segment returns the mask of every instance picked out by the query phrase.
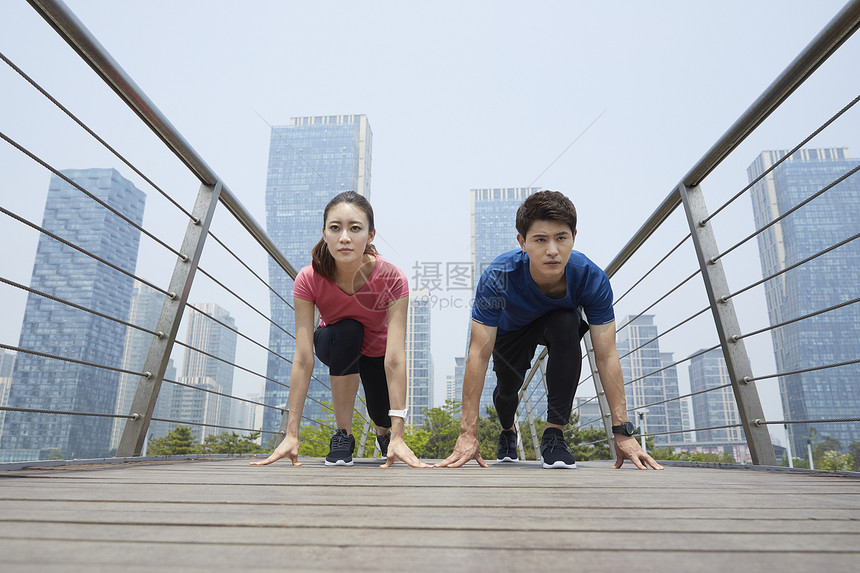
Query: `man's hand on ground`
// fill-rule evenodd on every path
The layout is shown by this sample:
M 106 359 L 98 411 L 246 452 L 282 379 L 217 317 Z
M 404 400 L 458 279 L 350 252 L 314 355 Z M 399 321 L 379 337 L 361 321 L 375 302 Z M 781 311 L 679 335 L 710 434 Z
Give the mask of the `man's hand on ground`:
M 617 469 L 621 467 L 625 459 L 630 459 L 638 469 L 645 470 L 651 468 L 658 470 L 664 469 L 662 465 L 657 462 L 648 454 L 642 449 L 640 445 L 633 436 L 627 436 L 615 434 L 615 441 L 616 461 L 613 468 Z
M 461 433 L 457 440 L 453 453 L 444 460 L 434 465 L 434 467 L 448 467 L 455 468 L 460 467 L 474 458 L 480 466 L 485 468 L 488 467 L 480 453 L 480 444 L 477 437 Z

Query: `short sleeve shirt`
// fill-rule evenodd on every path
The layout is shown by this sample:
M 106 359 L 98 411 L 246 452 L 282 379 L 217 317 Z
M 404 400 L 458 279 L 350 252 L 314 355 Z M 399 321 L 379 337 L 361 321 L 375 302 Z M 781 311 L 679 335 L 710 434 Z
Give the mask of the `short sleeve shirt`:
M 316 273 L 310 264 L 301 270 L 295 280 L 293 293 L 294 297 L 314 303 L 320 312 L 320 326 L 325 326 L 349 318 L 357 320 L 364 326 L 364 338 L 360 354 L 370 357 L 384 356 L 387 338 L 387 316 L 388 307 L 391 302 L 408 296 L 409 292 L 407 277 L 398 267 L 376 254 L 376 262 L 365 284 L 354 295 L 349 295 L 343 291 L 333 282 Z
M 482 324 L 498 328 L 497 335 L 510 333 L 525 327 L 541 316 L 555 309 L 583 309 L 590 324 L 597 325 L 609 323 L 615 319 L 612 303 L 613 295 L 609 280 L 605 272 L 583 254 L 574 250 L 565 268 L 567 292 L 562 298 L 550 298 L 540 291 L 530 274 L 528 255 L 519 249 L 499 255 L 486 269 L 479 280 L 472 309 L 472 319 Z

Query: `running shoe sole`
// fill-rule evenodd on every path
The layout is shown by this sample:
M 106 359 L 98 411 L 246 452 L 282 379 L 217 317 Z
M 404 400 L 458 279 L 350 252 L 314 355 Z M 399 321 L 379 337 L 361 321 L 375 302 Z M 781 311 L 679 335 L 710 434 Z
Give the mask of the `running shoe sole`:
M 501 459 L 497 459 L 497 462 L 517 462 L 520 460 L 517 458 L 512 458 L 507 456 Z
M 561 459 L 551 464 L 547 464 L 542 457 L 541 459 L 542 467 L 548 469 L 562 468 L 571 469 L 576 469 L 577 467 L 575 462 L 569 465 L 564 463 Z
M 327 460 L 325 462 L 326 467 L 327 466 L 351 466 L 353 465 L 353 461 L 338 460 L 335 462 L 331 462 Z

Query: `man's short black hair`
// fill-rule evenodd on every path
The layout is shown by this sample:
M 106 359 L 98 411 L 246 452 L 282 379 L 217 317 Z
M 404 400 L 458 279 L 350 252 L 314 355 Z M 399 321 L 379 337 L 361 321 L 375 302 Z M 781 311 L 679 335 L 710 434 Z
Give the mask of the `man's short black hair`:
M 518 233 L 524 237 L 533 223 L 538 220 L 547 220 L 563 222 L 569 224 L 572 234 L 576 231 L 577 216 L 575 207 L 570 199 L 560 192 L 547 190 L 538 192 L 529 196 L 518 209 L 516 217 L 516 226 Z

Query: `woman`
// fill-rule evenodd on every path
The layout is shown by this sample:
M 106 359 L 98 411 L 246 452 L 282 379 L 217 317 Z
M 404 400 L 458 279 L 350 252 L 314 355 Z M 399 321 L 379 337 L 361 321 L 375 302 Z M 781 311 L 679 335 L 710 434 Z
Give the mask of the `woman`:
M 324 209 L 323 237 L 312 251 L 312 264 L 302 269 L 296 277 L 294 288 L 296 347 L 290 379 L 289 416 L 285 438 L 269 458 L 251 465 L 266 465 L 287 456 L 297 466 L 299 425 L 314 363 L 314 348 L 321 361 L 329 367 L 333 402 L 337 429 L 331 439 L 326 465 L 351 465 L 356 440 L 349 432 L 359 381 L 363 384 L 368 412 L 377 428 L 377 441 L 389 467 L 396 459 L 415 467 L 431 467 L 419 461 L 404 440 L 406 385 L 405 339 L 408 305 L 408 286 L 405 274 L 391 263 L 380 257 L 372 243 L 375 233 L 372 207 L 365 197 L 351 191 L 335 196 Z M 320 326 L 314 330 L 314 306 L 320 311 Z

